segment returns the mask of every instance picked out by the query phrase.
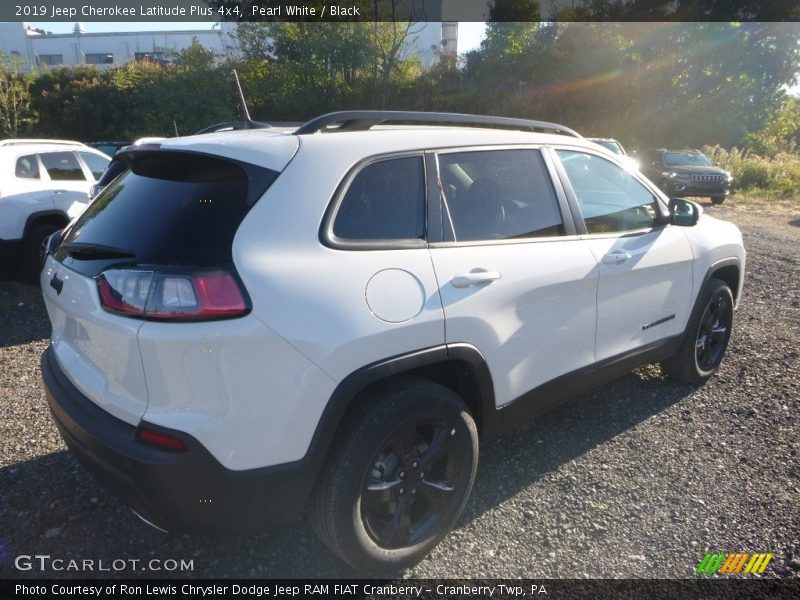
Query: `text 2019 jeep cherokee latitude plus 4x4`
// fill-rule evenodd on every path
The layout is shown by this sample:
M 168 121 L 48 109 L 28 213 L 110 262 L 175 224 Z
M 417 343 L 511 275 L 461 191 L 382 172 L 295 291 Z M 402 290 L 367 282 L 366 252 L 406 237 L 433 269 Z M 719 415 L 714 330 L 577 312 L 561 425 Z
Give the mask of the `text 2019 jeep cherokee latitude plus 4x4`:
M 178 138 L 121 152 L 131 170 L 116 180 L 50 246 L 41 282 L 54 331 L 41 363 L 49 404 L 66 443 L 85 464 L 144 518 L 161 529 L 185 531 L 248 531 L 294 517 L 307 507 L 318 534 L 333 551 L 359 570 L 381 572 L 407 566 L 422 558 L 455 524 L 471 491 L 480 444 L 551 405 L 646 362 L 663 360 L 667 371 L 685 382 L 701 383 L 717 370 L 730 337 L 734 305 L 741 294 L 745 254 L 737 227 L 702 214 L 695 203 L 667 199 L 652 182 L 623 168 L 616 157 L 562 126 L 532 121 L 445 114 L 363 112 L 327 114 L 288 134 L 259 129 Z

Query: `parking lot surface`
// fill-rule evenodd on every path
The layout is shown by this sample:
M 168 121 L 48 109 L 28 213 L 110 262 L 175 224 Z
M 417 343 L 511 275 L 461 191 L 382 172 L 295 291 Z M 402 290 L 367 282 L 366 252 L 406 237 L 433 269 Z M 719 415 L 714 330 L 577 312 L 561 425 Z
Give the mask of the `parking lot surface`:
M 511 435 L 482 449 L 476 487 L 457 528 L 424 561 L 403 575 L 410 577 L 692 577 L 706 551 L 769 552 L 775 555 L 764 576 L 800 576 L 800 376 L 800 212 L 763 203 L 737 205 L 736 199 L 718 207 L 705 206 L 707 213 L 733 221 L 743 230 L 748 259 L 744 296 L 735 317 L 733 338 L 719 375 L 700 389 L 665 381 L 657 365 L 647 366 L 566 404 Z M 357 575 L 331 557 L 304 522 L 249 537 L 201 537 L 160 533 L 144 525 L 119 502 L 103 490 L 65 448 L 50 417 L 39 374 L 39 356 L 48 343 L 49 325 L 38 287 L 16 281 L 12 272 L 0 274 L 0 577 L 91 576 L 292 577 L 351 577 Z M 67 571 L 14 568 L 15 556 L 38 554 L 67 560 L 126 561 L 124 569 Z M 170 559 L 193 562 L 191 571 L 171 570 Z

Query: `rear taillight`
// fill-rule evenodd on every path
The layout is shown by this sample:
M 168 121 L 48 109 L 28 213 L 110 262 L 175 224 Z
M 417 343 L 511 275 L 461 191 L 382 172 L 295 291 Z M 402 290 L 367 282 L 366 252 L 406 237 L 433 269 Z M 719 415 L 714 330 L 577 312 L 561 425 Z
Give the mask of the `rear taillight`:
M 102 307 L 108 312 L 151 320 L 174 321 L 192 321 L 231 318 L 247 314 L 250 310 L 240 286 L 234 275 L 225 271 L 209 271 L 182 273 L 124 269 L 109 269 L 96 278 Z
M 136 433 L 136 437 L 140 442 L 165 450 L 169 450 L 175 452 L 187 452 L 188 448 L 182 440 L 176 436 L 152 429 L 145 426 L 140 426 Z

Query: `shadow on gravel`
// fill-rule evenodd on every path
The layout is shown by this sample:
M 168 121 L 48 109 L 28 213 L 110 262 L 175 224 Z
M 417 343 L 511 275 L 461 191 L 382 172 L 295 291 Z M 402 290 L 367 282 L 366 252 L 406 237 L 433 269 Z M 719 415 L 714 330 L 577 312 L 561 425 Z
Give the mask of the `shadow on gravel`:
M 796 227 L 800 227 L 800 218 L 790 221 L 789 220 L 789 224 L 794 226 Z
M 626 375 L 591 392 L 578 397 L 538 417 L 527 426 L 483 448 L 475 489 L 462 520 L 476 518 L 507 498 L 511 497 L 567 463 L 679 402 L 694 391 L 694 387 L 675 384 L 659 376 L 643 374 L 644 369 Z M 582 493 L 577 483 L 565 480 L 561 486 L 567 492 Z M 602 465 L 598 465 L 598 479 L 602 480 Z
M 101 558 L 107 562 L 119 558 L 148 560 L 173 558 L 195 561 L 193 573 L 120 572 L 119 576 L 270 577 L 353 577 L 358 575 L 331 557 L 304 521 L 252 537 L 201 537 L 159 533 L 140 522 L 121 503 L 106 493 L 68 452 L 59 452 L 0 469 L 0 551 L 4 546 L 6 558 L 0 557 L 0 576 L 37 576 L 35 572 L 20 572 L 12 569 L 13 556 L 38 553 L 67 558 Z M 484 448 L 475 489 L 458 527 L 464 526 L 568 462 L 680 401 L 694 389 L 664 382 L 661 377 L 635 372 L 538 418 L 536 422 Z M 566 479 L 558 485 L 566 492 L 582 493 L 577 484 Z M 50 576 L 70 575 L 49 571 Z
M 22 282 L 16 275 L 3 270 L 0 274 L 0 347 L 12 346 L 49 338 L 51 329 L 39 286 L 34 284 Z

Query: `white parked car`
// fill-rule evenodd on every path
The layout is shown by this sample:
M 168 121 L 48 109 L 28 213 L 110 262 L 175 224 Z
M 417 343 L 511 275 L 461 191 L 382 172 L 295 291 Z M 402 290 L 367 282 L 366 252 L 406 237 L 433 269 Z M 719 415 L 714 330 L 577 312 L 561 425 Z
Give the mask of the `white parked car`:
M 90 188 L 105 170 L 110 160 L 108 156 L 81 143 L 68 141 L 8 139 L 0 142 L 0 244 L 5 254 L 19 259 L 27 276 L 36 277 L 41 266 L 39 257 L 42 244 L 49 235 L 64 227 L 88 205 Z
M 477 468 L 479 443 L 502 434 L 549 407 L 646 362 L 663 361 L 668 373 L 687 383 L 701 384 L 718 370 L 731 334 L 734 307 L 741 295 L 746 256 L 737 227 L 704 214 L 696 203 L 668 199 L 657 187 L 566 127 L 541 122 L 466 115 L 357 111 L 320 116 L 290 134 L 259 129 L 176 138 L 121 152 L 131 171 L 115 180 L 51 246 L 40 280 L 52 327 L 52 343 L 41 360 L 48 401 L 66 444 L 146 521 L 167 531 L 251 531 L 308 512 L 316 530 L 331 550 L 359 570 L 384 573 L 418 562 L 454 526 L 469 495 Z

